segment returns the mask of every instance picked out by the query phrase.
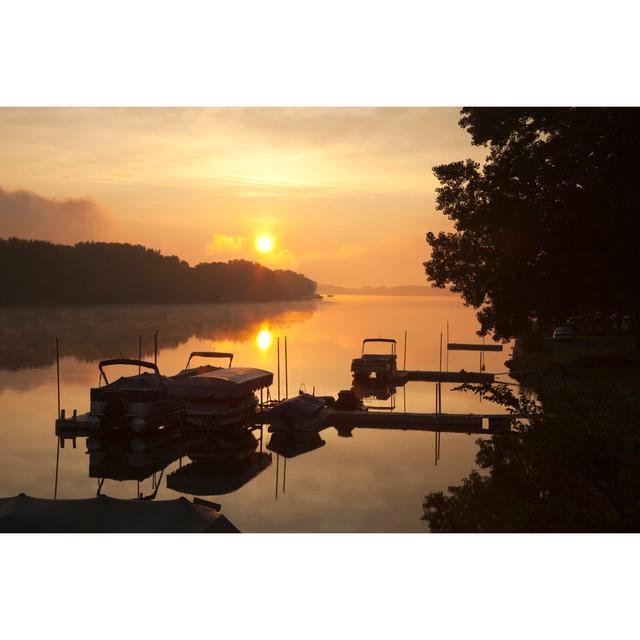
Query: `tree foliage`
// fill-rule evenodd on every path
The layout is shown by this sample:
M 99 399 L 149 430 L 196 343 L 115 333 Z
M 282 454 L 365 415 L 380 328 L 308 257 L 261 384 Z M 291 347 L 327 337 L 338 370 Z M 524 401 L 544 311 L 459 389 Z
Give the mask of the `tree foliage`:
M 477 310 L 483 333 L 492 332 L 497 339 L 509 339 L 528 326 L 534 316 L 544 325 L 562 322 L 570 316 L 597 312 L 629 314 L 640 320 L 640 113 L 637 109 L 615 108 L 464 108 L 459 124 L 469 132 L 473 144 L 487 147 L 487 157 L 482 165 L 469 159 L 435 167 L 434 172 L 441 184 L 437 191 L 437 208 L 454 222 L 454 232 L 426 235 L 432 254 L 424 265 L 428 279 L 437 287 L 449 286 Z
M 300 274 L 287 270 L 271 270 L 259 264 L 243 260 L 224 262 L 202 263 L 194 267 L 174 256 L 164 256 L 158 251 L 136 245 L 112 243 L 84 242 L 72 246 L 12 238 L 7 240 L 0 239 L 0 269 L 3 275 L 0 284 L 0 305 L 30 305 L 173 302 L 267 301 L 309 298 L 314 295 L 316 283 Z

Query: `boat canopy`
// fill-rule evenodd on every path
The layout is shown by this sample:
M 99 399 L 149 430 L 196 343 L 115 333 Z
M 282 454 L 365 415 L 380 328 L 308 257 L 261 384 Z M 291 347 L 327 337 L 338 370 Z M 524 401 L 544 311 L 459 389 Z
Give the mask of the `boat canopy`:
M 116 392 L 125 392 L 130 400 L 134 401 L 138 400 L 142 401 L 147 398 L 148 394 L 152 394 L 158 398 L 167 396 L 169 386 L 171 381 L 167 378 L 158 374 L 150 374 L 145 372 L 134 376 L 123 376 L 104 386 L 91 389 L 90 396 L 92 400 L 98 400 L 108 396 Z
M 265 420 L 274 418 L 281 419 L 287 419 L 292 423 L 311 419 L 319 413 L 326 405 L 326 399 L 305 393 L 302 393 L 297 396 L 288 399 L 281 402 L 267 412 L 264 416 Z
M 85 533 L 99 532 L 110 533 L 191 533 L 204 532 L 217 533 L 238 532 L 235 526 L 220 512 L 202 505 L 193 503 L 183 497 L 173 500 L 150 501 L 117 499 L 105 496 L 86 499 L 43 499 L 21 494 L 13 497 L 0 498 L 0 532 Z
M 273 373 L 261 369 L 233 367 L 234 368 L 218 369 L 194 376 L 174 378 L 170 383 L 170 393 L 174 396 L 181 399 L 212 398 L 216 399 L 237 398 L 271 385 L 273 381 Z

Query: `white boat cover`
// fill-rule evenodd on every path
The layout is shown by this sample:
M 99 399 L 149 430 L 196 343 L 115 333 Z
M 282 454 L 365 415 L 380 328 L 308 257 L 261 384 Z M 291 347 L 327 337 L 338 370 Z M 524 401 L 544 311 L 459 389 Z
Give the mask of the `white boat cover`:
M 174 378 L 169 384 L 170 394 L 178 399 L 216 399 L 239 398 L 258 389 L 271 385 L 273 381 L 273 373 L 264 370 L 253 368 L 232 367 L 228 368 L 218 369 L 199 375 Z
M 21 494 L 14 497 L 0 498 L 0 532 L 79 533 L 198 533 L 233 533 L 239 531 L 220 512 L 193 503 L 183 497 L 173 500 L 150 501 L 117 499 L 105 496 L 86 499 L 57 500 L 36 498 Z

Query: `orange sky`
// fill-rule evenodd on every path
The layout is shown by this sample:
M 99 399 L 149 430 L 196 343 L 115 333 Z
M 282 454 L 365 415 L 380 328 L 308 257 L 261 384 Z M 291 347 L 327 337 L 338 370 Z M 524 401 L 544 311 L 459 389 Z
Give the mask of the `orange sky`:
M 246 108 L 200 109 L 148 108 L 126 109 L 67 108 L 1 109 L 0 114 L 0 237 L 19 236 L 69 243 L 81 240 L 121 241 L 144 244 L 191 262 L 244 258 L 258 260 L 269 266 L 295 269 L 322 283 L 345 285 L 426 284 L 421 263 L 426 258 L 425 231 L 449 228 L 450 223 L 435 208 L 435 182 L 431 166 L 469 157 L 481 160 L 484 150 L 470 146 L 469 136 L 457 126 L 460 110 L 440 108 Z M 265 257 L 255 251 L 255 237 L 264 232 L 274 239 L 274 251 Z

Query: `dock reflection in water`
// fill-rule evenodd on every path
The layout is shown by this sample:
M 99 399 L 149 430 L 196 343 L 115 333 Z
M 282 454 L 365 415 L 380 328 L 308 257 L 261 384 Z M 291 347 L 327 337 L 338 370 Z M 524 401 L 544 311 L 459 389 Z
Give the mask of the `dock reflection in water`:
M 453 297 L 411 298 L 340 296 L 324 301 L 246 305 L 203 305 L 63 310 L 2 310 L 0 357 L 0 495 L 15 495 L 23 491 L 36 496 L 52 496 L 56 450 L 51 425 L 56 412 L 54 335 L 61 337 L 62 407 L 86 411 L 89 387 L 97 385 L 96 361 L 105 357 L 137 357 L 138 335 L 143 334 L 143 358 L 153 353 L 153 331 L 158 327 L 160 347 L 158 364 L 162 373 L 180 371 L 189 352 L 217 350 L 234 352 L 234 364 L 276 370 L 276 337 L 288 336 L 290 396 L 303 382 L 310 393 L 336 396 L 339 390 L 352 388 L 349 364 L 365 335 L 409 336 L 407 368 L 437 368 L 439 335 L 448 319 L 452 328 L 452 340 L 471 340 L 478 328 L 473 313 Z M 264 430 L 261 449 L 259 430 L 253 434 L 258 444 L 250 463 L 222 457 L 205 461 L 191 458 L 187 450 L 198 457 L 198 444 L 171 439 L 151 447 L 144 440 L 92 445 L 88 456 L 84 444 L 60 450 L 58 497 L 66 498 L 95 496 L 101 476 L 103 494 L 127 498 L 155 494 L 158 499 L 171 499 L 183 493 L 168 486 L 167 478 L 188 479 L 190 472 L 179 472 L 191 465 L 203 496 L 225 495 L 220 501 L 229 519 L 243 531 L 425 531 L 421 505 L 426 493 L 457 484 L 474 468 L 475 438 L 484 436 L 442 432 L 439 464 L 435 467 L 436 439 L 432 432 L 339 428 L 297 439 Z M 434 412 L 435 384 L 411 382 L 396 392 L 396 411 Z M 456 384 L 442 384 L 443 411 L 478 414 L 490 408 L 473 395 L 450 392 Z M 455 368 L 478 371 L 478 354 L 456 353 Z M 486 354 L 486 371 L 503 371 L 506 354 Z M 391 402 L 387 389 L 364 401 L 368 404 Z M 202 442 L 200 452 L 216 448 Z M 279 478 L 278 502 L 273 491 Z

